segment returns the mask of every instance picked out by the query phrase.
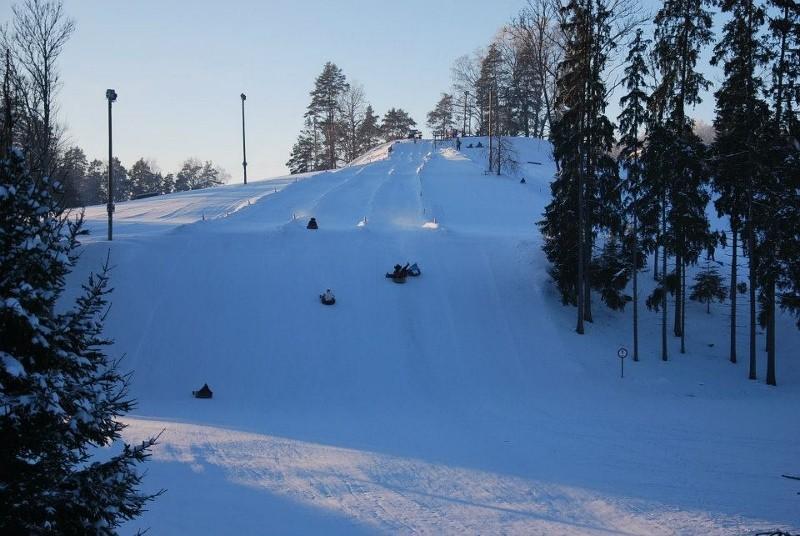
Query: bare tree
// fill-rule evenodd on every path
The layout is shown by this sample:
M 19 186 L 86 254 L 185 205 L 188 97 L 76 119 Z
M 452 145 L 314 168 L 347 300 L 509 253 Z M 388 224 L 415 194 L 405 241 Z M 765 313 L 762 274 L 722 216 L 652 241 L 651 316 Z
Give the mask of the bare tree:
M 558 66 L 563 56 L 563 35 L 561 30 L 560 21 L 561 14 L 559 0 L 527 0 L 527 4 L 513 20 L 509 25 L 509 31 L 530 50 L 538 82 L 542 89 L 542 97 L 544 102 L 547 127 L 548 132 L 552 124 L 556 111 L 554 107 Z M 544 136 L 544 123 L 538 135 Z
M 75 30 L 75 22 L 64 14 L 62 1 L 38 0 L 25 0 L 11 8 L 14 16 L 10 26 L 3 29 L 2 44 L 4 49 L 10 50 L 17 76 L 13 77 L 16 87 L 15 92 L 22 105 L 21 129 L 22 143 L 30 153 L 29 158 L 34 172 L 50 174 L 56 166 L 61 132 L 55 120 L 57 111 L 56 96 L 60 86 L 60 78 L 57 67 L 57 61 L 65 45 Z
M 480 119 L 479 107 L 475 105 L 475 88 L 480 78 L 481 65 L 486 55 L 486 49 L 477 49 L 470 55 L 464 55 L 457 58 L 454 62 L 451 68 L 451 80 L 452 88 L 451 93 L 459 104 L 459 108 L 466 108 L 466 114 L 470 125 L 474 119 L 477 123 Z M 463 101 L 466 97 L 467 102 Z
M 350 162 L 359 156 L 360 143 L 359 136 L 360 128 L 365 116 L 367 103 L 364 89 L 362 85 L 354 81 L 339 95 L 340 125 L 342 132 L 341 136 L 345 161 Z

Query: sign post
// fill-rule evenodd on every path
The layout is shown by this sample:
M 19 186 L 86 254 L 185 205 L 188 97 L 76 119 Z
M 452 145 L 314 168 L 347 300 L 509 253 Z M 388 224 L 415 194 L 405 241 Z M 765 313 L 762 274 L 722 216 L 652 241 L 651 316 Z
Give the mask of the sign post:
M 624 347 L 620 347 L 618 350 L 617 354 L 620 359 L 621 369 L 621 378 L 624 378 L 624 361 L 628 354 L 628 350 Z

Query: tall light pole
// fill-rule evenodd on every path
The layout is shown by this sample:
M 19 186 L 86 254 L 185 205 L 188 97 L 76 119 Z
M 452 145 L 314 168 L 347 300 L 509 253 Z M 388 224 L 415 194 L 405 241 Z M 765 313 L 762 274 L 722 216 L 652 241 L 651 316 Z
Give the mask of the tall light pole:
M 243 154 L 243 160 L 242 164 L 243 166 L 244 180 L 244 184 L 247 184 L 247 166 L 246 155 L 245 132 L 245 120 L 244 103 L 246 99 L 246 96 L 243 92 L 240 96 L 242 105 L 242 132 Z
M 106 97 L 108 101 L 108 147 L 109 151 L 108 166 L 108 200 L 107 204 L 108 220 L 108 240 L 111 241 L 113 236 L 113 214 L 114 210 L 113 171 L 113 161 L 112 138 L 112 103 L 116 101 L 117 97 L 117 92 L 113 89 L 107 89 L 106 93 Z

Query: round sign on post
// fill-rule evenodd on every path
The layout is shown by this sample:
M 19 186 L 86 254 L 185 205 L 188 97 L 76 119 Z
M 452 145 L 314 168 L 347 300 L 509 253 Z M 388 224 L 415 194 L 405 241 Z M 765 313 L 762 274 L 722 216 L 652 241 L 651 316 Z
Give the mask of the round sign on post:
M 620 359 L 624 359 L 627 357 L 628 353 L 627 349 L 623 347 L 620 347 L 618 351 L 618 356 Z
M 618 350 L 617 354 L 620 359 L 621 367 L 621 378 L 624 378 L 624 359 L 627 357 L 628 353 L 627 349 L 624 347 L 620 347 Z

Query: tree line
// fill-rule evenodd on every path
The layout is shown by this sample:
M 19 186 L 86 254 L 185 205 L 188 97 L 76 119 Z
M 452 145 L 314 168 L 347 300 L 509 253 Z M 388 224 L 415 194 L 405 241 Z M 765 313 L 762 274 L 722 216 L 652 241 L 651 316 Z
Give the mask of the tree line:
M 290 158 L 286 164 L 292 174 L 336 168 L 384 142 L 405 138 L 416 123 L 403 108 L 391 108 L 380 118 L 368 102 L 364 88 L 358 83 L 349 83 L 343 72 L 335 63 L 327 62 L 316 80 L 310 95 L 311 99 L 304 117 L 304 126 L 291 152 Z
M 800 165 L 797 110 L 800 106 L 800 6 L 791 0 L 664 0 L 653 21 L 652 35 L 645 35 L 640 5 L 632 0 L 528 0 L 519 13 L 500 29 L 487 47 L 456 59 L 451 70 L 452 85 L 428 116 L 428 126 L 443 136 L 453 128 L 496 140 L 489 152 L 489 167 L 500 172 L 502 136 L 546 136 L 551 140 L 557 172 L 551 185 L 552 198 L 540 222 L 550 274 L 564 303 L 577 307 L 576 331 L 581 334 L 592 319 L 592 292 L 609 307 L 619 311 L 631 302 L 633 310 L 633 359 L 639 360 L 638 312 L 640 302 L 661 314 L 661 359 L 669 359 L 669 325 L 682 353 L 686 351 L 686 299 L 704 302 L 709 312 L 711 301 L 729 301 L 730 323 L 729 360 L 736 364 L 740 295 L 746 295 L 748 334 L 748 377 L 757 379 L 757 328 L 766 330 L 767 384 L 776 385 L 775 308 L 782 308 L 800 318 Z M 694 122 L 689 112 L 712 85 L 697 66 L 698 58 L 710 48 L 713 64 L 723 68 L 723 81 L 713 94 L 716 104 L 713 128 Z M 652 257 L 652 274 L 658 285 L 650 295 L 639 296 L 639 274 Z M 712 230 L 705 210 L 711 205 L 729 226 Z M 615 122 L 606 113 L 611 97 L 621 94 L 620 113 Z M 716 42 L 711 24 L 717 7 L 726 21 Z M 687 283 L 687 267 L 699 265 L 694 280 Z M 724 247 L 729 263 L 718 261 L 714 254 Z M 727 264 L 730 271 L 727 286 L 719 268 Z M 747 258 L 744 278 L 742 256 Z
M 18 147 L 25 148 L 25 161 L 32 176 L 39 178 L 45 176 L 60 182 L 59 197 L 65 207 L 72 208 L 107 202 L 108 161 L 96 159 L 89 161 L 85 153 L 80 147 L 68 145 L 65 130 L 56 117 L 58 106 L 57 98 L 61 83 L 57 64 L 59 56 L 75 30 L 75 22 L 65 15 L 61 2 L 50 2 L 43 0 L 27 0 L 13 8 L 13 21 L 0 27 L 0 75 L 8 84 L 9 103 L 0 103 L 0 118 L 12 114 L 7 121 L 14 126 L 10 134 Z M 177 172 L 163 175 L 153 162 L 142 158 L 126 169 L 116 157 L 112 162 L 114 181 L 114 201 L 119 202 L 150 194 L 162 194 L 209 187 L 224 183 L 229 175 L 210 161 L 201 162 L 194 158 L 187 159 Z
M 613 310 L 633 306 L 633 360 L 639 360 L 638 302 L 661 313 L 661 360 L 669 359 L 668 332 L 679 339 L 680 352 L 686 352 L 687 298 L 703 301 L 730 299 L 729 361 L 737 363 L 738 296 L 747 293 L 748 378 L 757 379 L 757 328 L 766 331 L 766 383 L 776 385 L 776 308 L 782 308 L 800 318 L 800 130 L 798 122 L 800 59 L 800 6 L 790 0 L 725 0 L 715 3 L 705 0 L 665 0 L 655 16 L 653 34 L 648 36 L 621 0 L 572 0 L 548 9 L 546 0 L 528 3 L 531 10 L 558 12 L 548 28 L 560 50 L 546 120 L 558 171 L 551 184 L 552 198 L 540 223 L 551 274 L 563 302 L 577 307 L 576 331 L 581 334 L 592 319 L 592 290 Z M 713 64 L 722 66 L 723 80 L 715 90 L 714 140 L 706 144 L 695 132 L 689 109 L 701 101 L 701 92 L 712 86 L 697 65 L 699 56 L 711 46 Z M 639 297 L 638 278 L 651 254 L 656 288 L 649 296 Z M 623 90 L 616 125 L 605 113 L 615 87 Z M 730 257 L 728 286 L 723 282 L 715 255 L 722 247 Z M 710 204 L 730 227 L 712 231 L 706 211 Z M 712 30 L 713 7 L 718 6 L 726 21 L 716 42 Z M 687 267 L 700 264 L 701 268 L 687 289 Z M 748 259 L 745 280 L 740 272 L 741 255 Z M 621 69 L 619 81 L 612 75 Z
M 229 178 L 227 172 L 209 160 L 204 162 L 194 158 L 186 159 L 178 172 L 163 174 L 152 160 L 140 158 L 128 169 L 115 156 L 112 160 L 112 167 L 114 186 L 114 203 L 149 196 L 214 187 L 225 183 Z M 72 146 L 57 156 L 59 166 L 57 176 L 64 187 L 63 200 L 66 207 L 78 207 L 106 203 L 108 199 L 108 163 L 97 159 L 88 162 L 84 152 L 80 147 Z

